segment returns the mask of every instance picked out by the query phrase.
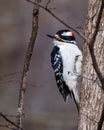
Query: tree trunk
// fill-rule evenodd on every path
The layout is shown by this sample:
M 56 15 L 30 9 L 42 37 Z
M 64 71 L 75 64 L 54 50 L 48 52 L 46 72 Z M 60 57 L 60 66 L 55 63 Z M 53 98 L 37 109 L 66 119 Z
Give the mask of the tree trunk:
M 102 111 L 104 102 L 104 92 L 102 88 L 98 77 L 93 67 L 93 65 L 88 47 L 88 46 L 85 42 L 85 45 L 83 51 L 83 75 L 81 91 L 80 96 L 80 101 L 81 99 L 80 105 L 79 124 L 79 130 L 98 130 L 98 126 Z M 101 18 L 100 24 L 94 44 L 94 53 L 96 57 L 97 62 L 102 75 L 104 75 L 104 8 L 103 11 Z M 101 0 L 89 0 L 88 9 L 87 21 L 86 26 L 85 34 L 88 39 L 90 39 L 92 36 L 95 29 L 97 19 L 99 10 L 101 5 Z M 102 130 L 104 130 L 104 124 L 102 127 Z

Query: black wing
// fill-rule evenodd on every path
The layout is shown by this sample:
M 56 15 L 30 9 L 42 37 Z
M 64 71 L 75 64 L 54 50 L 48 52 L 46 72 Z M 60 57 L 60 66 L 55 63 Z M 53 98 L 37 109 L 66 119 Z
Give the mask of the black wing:
M 64 80 L 63 79 L 62 72 L 63 74 L 63 67 L 62 58 L 59 51 L 59 47 L 55 46 L 54 47 L 51 54 L 51 61 L 55 76 L 55 77 L 57 84 L 58 87 L 60 92 L 62 95 L 66 103 L 67 97 L 70 93 L 70 92 L 67 85 L 66 85 Z

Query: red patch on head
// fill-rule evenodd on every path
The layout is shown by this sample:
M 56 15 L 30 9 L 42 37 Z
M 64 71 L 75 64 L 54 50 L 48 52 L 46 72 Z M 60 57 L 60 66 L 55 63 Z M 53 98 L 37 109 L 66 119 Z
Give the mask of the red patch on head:
M 73 32 L 72 33 L 72 37 L 74 37 L 75 36 Z

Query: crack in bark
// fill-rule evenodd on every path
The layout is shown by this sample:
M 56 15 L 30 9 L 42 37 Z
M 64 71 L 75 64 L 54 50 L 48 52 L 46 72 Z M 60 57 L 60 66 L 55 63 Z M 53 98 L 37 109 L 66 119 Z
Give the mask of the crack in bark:
M 98 123 L 98 125 L 97 130 L 101 130 L 103 125 L 104 119 L 104 104 L 103 107 L 100 119 Z

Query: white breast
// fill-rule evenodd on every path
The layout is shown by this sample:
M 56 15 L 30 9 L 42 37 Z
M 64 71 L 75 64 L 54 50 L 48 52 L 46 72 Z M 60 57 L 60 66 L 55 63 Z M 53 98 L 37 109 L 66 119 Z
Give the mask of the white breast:
M 81 52 L 77 46 L 72 44 L 64 43 L 66 44 L 62 44 L 58 45 L 60 48 L 60 53 L 62 57 L 63 63 L 63 77 L 67 85 L 70 86 L 68 85 L 73 83 L 75 84 L 77 83 L 74 83 L 77 81 L 77 77 L 79 76 L 75 75 L 74 70 L 75 61 L 75 57 L 78 55 L 82 55 Z M 73 82 L 74 80 L 75 82 Z

